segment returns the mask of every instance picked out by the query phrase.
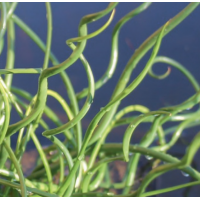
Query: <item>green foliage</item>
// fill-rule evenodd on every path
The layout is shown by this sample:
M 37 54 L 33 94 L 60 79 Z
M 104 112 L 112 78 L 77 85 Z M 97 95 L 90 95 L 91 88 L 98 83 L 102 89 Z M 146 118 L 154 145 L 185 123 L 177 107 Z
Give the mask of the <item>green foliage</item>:
M 110 60 L 107 70 L 101 78 L 95 82 L 91 68 L 83 54 L 87 42 L 91 37 L 96 37 L 108 27 L 114 16 L 117 3 L 111 3 L 103 10 L 97 13 L 87 15 L 81 19 L 78 30 L 78 37 L 66 40 L 67 45 L 72 49 L 72 53 L 64 62 L 60 63 L 51 51 L 52 31 L 52 16 L 50 3 L 46 3 L 46 7 L 48 26 L 45 45 L 34 31 L 13 13 L 18 3 L 13 3 L 1 3 L 0 44 L 0 52 L 2 52 L 5 45 L 4 37 L 7 33 L 7 60 L 5 69 L 0 69 L 0 74 L 4 76 L 0 78 L 0 86 L 1 96 L 0 107 L 1 111 L 0 126 L 0 196 L 7 196 L 125 196 L 151 196 L 195 185 L 200 184 L 200 174 L 197 170 L 190 166 L 194 156 L 200 146 L 200 132 L 195 136 L 182 159 L 178 159 L 166 152 L 176 144 L 184 129 L 200 125 L 200 110 L 187 114 L 183 114 L 184 110 L 192 107 L 199 103 L 200 99 L 199 84 L 188 70 L 182 65 L 173 59 L 163 56 L 157 56 L 163 38 L 190 14 L 200 3 L 191 3 L 184 9 L 145 40 L 129 60 L 116 86 L 109 102 L 97 113 L 90 123 L 84 136 L 82 132 L 81 121 L 88 111 L 93 101 L 95 93 L 99 88 L 104 86 L 113 75 L 118 61 L 118 39 L 120 30 L 126 22 L 147 9 L 152 3 L 144 3 L 123 17 L 113 28 Z M 194 88 L 196 92 L 192 97 L 178 105 L 162 108 L 156 111 L 151 111 L 143 105 L 128 105 L 118 112 L 121 100 L 127 97 L 143 80 L 147 74 L 159 80 L 165 78 L 170 74 L 170 68 L 162 75 L 156 75 L 152 69 L 153 63 L 162 62 L 178 69 L 186 76 Z M 45 53 L 44 62 L 42 68 L 32 68 L 24 69 L 14 68 L 15 52 L 14 48 L 15 42 L 15 29 L 14 24 L 18 25 Z M 157 177 L 176 168 L 192 177 L 196 181 L 155 191 L 144 192 L 149 184 Z M 76 94 L 72 84 L 65 70 L 79 59 L 82 63 L 87 75 L 88 87 Z M 12 85 L 12 77 L 16 74 L 39 74 L 37 95 L 33 96 L 29 93 Z M 23 155 L 26 151 L 29 140 L 33 141 L 39 154 L 38 162 L 33 171 L 26 178 L 22 170 L 21 161 Z M 109 174 L 109 163 L 120 160 L 128 163 L 125 174 L 121 183 L 114 183 Z M 139 159 L 144 155 L 153 160 L 153 167 L 143 179 L 139 186 L 135 187 Z M 55 91 L 48 89 L 48 78 L 60 74 L 71 104 L 69 106 L 62 96 Z M 63 124 L 58 117 L 46 103 L 47 96 L 52 96 L 60 103 L 68 118 L 68 122 Z M 139 123 L 149 122 L 151 126 L 138 145 L 131 145 L 130 140 Z M 105 143 L 106 139 L 109 133 L 115 128 L 123 125 L 127 125 L 122 143 Z M 153 47 L 150 58 L 141 72 L 128 86 L 127 84 L 134 69 L 140 60 Z M 108 20 L 101 28 L 92 33 L 87 33 L 87 25 L 107 15 L 111 15 Z M 39 126 L 43 127 L 42 137 L 46 137 L 53 143 L 49 147 L 43 148 L 38 137 L 35 133 Z M 22 119 L 18 122 L 10 125 L 10 113 L 14 108 Z M 179 125 L 168 129 L 163 129 L 163 125 L 170 121 L 180 121 Z M 10 139 L 14 134 L 18 134 L 15 151 L 11 149 Z M 44 115 L 48 117 L 57 127 L 51 130 L 45 120 Z M 85 102 L 80 111 L 78 101 L 86 96 Z M 143 114 L 123 117 L 127 114 L 136 111 Z M 166 141 L 166 135 L 170 132 L 174 132 L 169 142 Z M 64 134 L 66 140 L 62 141 L 57 138 L 57 134 Z M 121 194 L 111 193 L 111 189 L 122 190 Z M 155 146 L 151 146 L 158 137 L 159 143 Z M 49 60 L 54 65 L 48 68 Z M 58 183 L 55 182 L 55 177 L 59 177 Z

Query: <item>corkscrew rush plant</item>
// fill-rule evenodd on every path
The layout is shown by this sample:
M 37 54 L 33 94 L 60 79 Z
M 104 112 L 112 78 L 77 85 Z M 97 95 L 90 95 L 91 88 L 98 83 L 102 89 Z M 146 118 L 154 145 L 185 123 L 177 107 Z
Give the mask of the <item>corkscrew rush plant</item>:
M 191 165 L 194 157 L 200 146 L 200 133 L 197 134 L 189 145 L 186 152 L 182 158 L 177 158 L 168 152 L 176 143 L 184 130 L 196 126 L 200 126 L 200 110 L 184 113 L 184 111 L 200 103 L 200 92 L 199 83 L 189 71 L 180 63 L 172 58 L 158 55 L 165 36 L 177 26 L 196 9 L 199 3 L 195 2 L 189 4 L 179 13 L 170 19 L 161 27 L 150 36 L 137 48 L 125 67 L 109 101 L 93 118 L 84 134 L 81 122 L 89 110 L 95 98 L 95 94 L 99 88 L 104 87 L 112 77 L 117 67 L 119 53 L 118 44 L 120 31 L 126 22 L 148 9 L 151 3 L 143 3 L 120 19 L 116 24 L 112 33 L 110 60 L 107 69 L 99 80 L 94 80 L 93 70 L 84 55 L 85 48 L 88 40 L 101 34 L 112 23 L 120 3 L 109 3 L 105 9 L 96 13 L 86 15 L 80 21 L 77 35 L 70 39 L 66 37 L 66 43 L 71 50 L 71 54 L 61 64 L 51 50 L 52 34 L 53 25 L 52 18 L 51 4 L 46 2 L 47 28 L 46 43 L 20 18 L 15 13 L 18 3 L 0 2 L 1 11 L 0 32 L 0 50 L 1 56 L 7 44 L 6 67 L 0 69 L 0 151 L 0 196 L 31 196 L 60 197 L 83 196 L 152 196 L 200 184 L 200 172 Z M 162 108 L 153 111 L 143 105 L 127 105 L 118 111 L 119 103 L 137 88 L 147 75 L 159 80 L 166 78 L 170 75 L 171 67 L 178 69 L 188 80 L 194 89 L 194 94 L 178 105 Z M 38 68 L 15 68 L 15 25 L 19 26 L 37 45 L 44 53 L 44 59 L 43 66 Z M 153 180 L 165 173 L 176 169 L 180 170 L 195 180 L 188 183 L 157 190 L 148 190 L 149 186 Z M 79 58 L 87 75 L 88 87 L 77 93 L 67 73 L 67 69 L 73 65 Z M 12 82 L 13 77 L 18 74 L 39 74 L 37 93 L 33 95 L 28 91 L 15 87 Z M 27 176 L 22 169 L 22 158 L 31 139 L 33 141 L 39 154 L 36 165 Z M 111 179 L 111 173 L 110 163 L 120 160 L 127 163 L 125 173 L 120 183 Z M 49 78 L 59 74 L 67 92 L 69 103 L 62 95 L 48 87 Z M 116 128 L 121 126 L 127 126 L 121 143 L 106 143 L 107 136 Z M 64 124 L 57 114 L 47 104 L 47 99 L 51 95 L 62 107 L 68 119 Z M 139 168 L 139 162 L 142 156 L 146 156 L 151 159 L 151 167 L 145 177 L 143 173 L 139 178 L 143 181 L 138 184 L 137 172 Z M 149 123 L 150 127 L 138 144 L 131 144 L 131 138 L 140 123 Z M 149 50 L 151 53 L 146 64 L 136 78 L 127 85 L 134 70 L 141 59 L 146 55 Z M 107 18 L 105 24 L 93 32 L 88 34 L 87 25 L 94 22 L 102 18 Z M 164 74 L 158 76 L 153 70 L 154 63 L 164 63 L 170 65 Z M 10 123 L 11 113 L 14 109 L 21 119 L 14 124 Z M 45 136 L 52 144 L 46 147 L 42 147 L 41 140 Z M 14 150 L 11 145 L 11 138 L 14 134 L 18 136 Z M 169 122 L 176 122 L 176 125 L 166 129 L 163 125 Z M 39 136 L 36 132 L 40 126 L 44 129 Z M 86 97 L 84 105 L 80 107 L 79 101 Z M 169 141 L 165 138 L 169 133 L 173 133 Z M 55 124 L 56 128 L 50 128 L 49 121 Z M 60 134 L 64 136 L 64 140 L 58 139 Z M 142 113 L 131 115 L 135 111 Z M 48 67 L 50 61 L 53 66 Z M 7 43 L 4 41 L 7 34 Z

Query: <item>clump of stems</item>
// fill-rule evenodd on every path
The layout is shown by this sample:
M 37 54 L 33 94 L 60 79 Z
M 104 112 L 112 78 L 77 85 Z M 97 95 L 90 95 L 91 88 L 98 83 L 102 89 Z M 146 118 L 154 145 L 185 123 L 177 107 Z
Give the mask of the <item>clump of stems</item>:
M 152 3 L 143 3 L 120 19 L 116 24 L 113 30 L 112 35 L 110 59 L 107 69 L 99 80 L 95 81 L 92 70 L 89 63 L 84 56 L 84 51 L 88 40 L 99 35 L 112 23 L 118 3 L 109 3 L 105 9 L 96 13 L 86 15 L 80 20 L 77 37 L 66 40 L 66 44 L 71 48 L 72 52 L 61 64 L 51 50 L 52 34 L 52 15 L 50 3 L 46 2 L 47 28 L 46 44 L 44 43 L 32 29 L 15 14 L 17 3 L 1 3 L 0 4 L 1 13 L 0 34 L 0 54 L 7 44 L 7 59 L 5 69 L 0 69 L 0 126 L 0 196 L 38 196 L 53 197 L 60 196 L 64 197 L 81 196 L 152 196 L 200 184 L 200 173 L 191 166 L 194 157 L 200 146 L 200 133 L 197 134 L 189 145 L 186 152 L 180 160 L 167 152 L 176 144 L 184 129 L 200 125 L 200 110 L 184 114 L 185 110 L 193 107 L 200 102 L 200 89 L 198 83 L 190 72 L 180 63 L 166 56 L 158 56 L 160 47 L 165 36 L 195 10 L 199 3 L 191 3 L 175 16 L 168 21 L 145 40 L 134 53 L 125 67 L 109 101 L 95 116 L 91 121 L 83 135 L 81 121 L 89 110 L 98 89 L 108 84 L 114 73 L 118 62 L 118 46 L 119 34 L 124 24 L 147 9 Z M 118 110 L 121 101 L 134 91 L 144 79 L 148 75 L 159 80 L 166 78 L 170 75 L 171 70 L 170 66 L 164 74 L 158 75 L 154 73 L 153 68 L 154 63 L 165 63 L 179 70 L 188 80 L 195 90 L 195 94 L 178 105 L 163 108 L 153 111 L 143 105 L 128 105 L 120 110 Z M 43 66 L 39 68 L 15 68 L 15 25 L 19 26 L 38 46 L 44 53 L 44 59 Z M 157 190 L 145 192 L 152 181 L 163 174 L 177 168 L 189 176 L 195 181 L 189 183 Z M 73 65 L 79 58 L 85 70 L 88 83 L 88 87 L 77 93 L 74 88 L 66 70 Z M 38 74 L 38 84 L 37 93 L 33 97 L 29 92 L 16 87 L 12 83 L 13 76 L 18 74 Z M 37 164 L 31 173 L 26 176 L 23 170 L 21 160 L 31 139 L 34 143 L 39 155 Z M 110 175 L 110 163 L 120 160 L 127 163 L 126 172 L 120 183 L 113 181 Z M 70 103 L 68 104 L 61 94 L 48 88 L 49 77 L 59 74 L 67 91 Z M 110 132 L 122 125 L 127 126 L 122 143 L 106 143 L 106 139 Z M 62 107 L 68 120 L 64 124 L 52 109 L 46 104 L 48 96 L 55 98 Z M 131 143 L 131 138 L 140 123 L 150 123 L 150 127 L 141 140 L 137 145 Z M 143 155 L 151 160 L 151 168 L 146 175 L 142 175 L 138 178 L 136 174 L 139 167 L 139 161 Z M 130 77 L 140 60 L 145 56 L 148 51 L 152 51 L 150 57 L 138 76 L 128 85 Z M 106 16 L 108 21 L 101 27 L 92 33 L 88 33 L 87 29 L 88 23 L 92 23 Z M 10 115 L 14 108 L 21 119 L 14 124 L 10 124 Z M 14 134 L 18 134 L 15 150 L 11 148 L 11 138 Z M 52 144 L 44 148 L 40 141 L 42 137 L 49 139 Z M 168 129 L 164 129 L 163 125 L 170 121 L 180 123 Z M 55 124 L 56 128 L 50 129 L 46 117 Z M 43 131 L 39 137 L 35 134 L 38 127 L 42 127 Z M 79 100 L 86 97 L 84 105 L 80 108 Z M 165 136 L 172 132 L 171 140 L 167 141 Z M 58 138 L 59 133 L 65 136 L 64 142 Z M 136 111 L 142 114 L 134 114 L 130 117 L 123 117 Z M 138 186 L 138 179 L 143 179 Z M 7 33 L 7 43 L 4 41 Z M 50 61 L 52 66 L 48 67 Z

